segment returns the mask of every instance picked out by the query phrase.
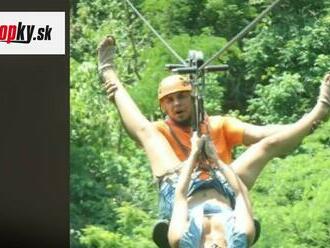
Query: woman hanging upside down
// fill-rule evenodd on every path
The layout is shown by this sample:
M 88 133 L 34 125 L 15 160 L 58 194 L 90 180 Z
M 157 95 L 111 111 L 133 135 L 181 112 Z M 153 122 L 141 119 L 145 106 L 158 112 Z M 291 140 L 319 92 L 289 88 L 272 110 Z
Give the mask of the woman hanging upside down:
M 330 104 L 330 74 L 325 77 L 321 87 L 318 102 L 311 112 L 285 130 L 263 139 L 251 147 L 232 163 L 232 166 L 228 166 L 218 159 L 217 154 L 210 139 L 206 136 L 198 137 L 195 133 L 192 139 L 192 151 L 181 172 L 176 185 L 174 205 L 169 230 L 168 236 L 171 247 L 190 248 L 197 248 L 201 247 L 214 248 L 218 247 L 241 248 L 250 247 L 254 239 L 255 231 L 251 206 L 246 187 L 232 169 L 234 165 L 246 167 L 257 164 L 263 166 L 272 158 L 284 155 L 293 150 L 311 130 L 315 124 L 324 119 L 328 115 Z M 213 164 L 210 168 L 211 177 L 205 180 L 199 178 L 200 171 L 198 167 L 202 151 Z

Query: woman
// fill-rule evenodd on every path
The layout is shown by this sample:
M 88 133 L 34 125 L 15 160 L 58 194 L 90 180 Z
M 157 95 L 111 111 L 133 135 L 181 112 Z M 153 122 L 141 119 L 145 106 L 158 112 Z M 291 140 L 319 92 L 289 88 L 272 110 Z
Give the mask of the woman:
M 181 172 L 176 188 L 174 206 L 169 231 L 169 240 L 172 247 L 189 247 L 193 248 L 202 247 L 248 247 L 254 239 L 254 224 L 252 216 L 252 212 L 246 189 L 230 167 L 217 158 L 217 154 L 209 138 L 205 136 L 199 139 L 195 133 L 192 139 L 192 151 Z M 202 147 L 208 157 L 208 161 L 213 163 L 212 168 L 210 167 L 211 176 L 207 179 L 200 179 L 199 174 L 203 172 L 198 168 Z
M 250 247 L 253 241 L 255 233 L 250 202 L 246 188 L 231 168 L 235 166 L 254 164 L 258 163 L 262 165 L 266 164 L 272 158 L 286 154 L 297 146 L 302 139 L 310 132 L 314 125 L 322 120 L 328 115 L 330 104 L 330 75 L 326 75 L 321 86 L 319 99 L 316 105 L 310 113 L 291 126 L 286 130 L 275 134 L 262 140 L 256 144 L 252 146 L 237 159 L 233 162 L 232 166 L 228 166 L 218 159 L 215 151 L 210 140 L 206 137 L 199 138 L 194 135 L 192 142 L 192 151 L 185 165 L 181 171 L 176 187 L 174 205 L 168 236 L 171 247 L 189 248 L 206 247 L 214 248 L 219 247 L 239 248 Z M 210 168 L 212 176 L 206 180 L 202 180 L 198 178 L 199 168 L 197 167 L 202 151 L 206 153 L 208 159 L 212 161 L 214 168 Z

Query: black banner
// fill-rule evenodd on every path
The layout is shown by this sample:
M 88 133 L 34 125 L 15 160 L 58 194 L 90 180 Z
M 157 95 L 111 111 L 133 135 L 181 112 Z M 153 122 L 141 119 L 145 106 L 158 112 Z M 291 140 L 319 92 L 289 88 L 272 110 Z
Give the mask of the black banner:
M 13 247 L 18 248 L 23 247 L 62 248 L 69 247 L 69 7 L 69 0 L 12 0 L 0 2 L 0 11 L 64 11 L 66 16 L 66 55 L 0 55 L 0 211 L 0 247 L 9 248 Z

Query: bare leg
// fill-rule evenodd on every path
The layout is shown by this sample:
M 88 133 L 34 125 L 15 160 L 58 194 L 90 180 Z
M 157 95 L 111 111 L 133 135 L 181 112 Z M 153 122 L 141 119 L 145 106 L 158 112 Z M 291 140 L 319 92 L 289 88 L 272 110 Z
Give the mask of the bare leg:
M 315 123 L 319 123 L 321 121 L 328 115 L 330 104 L 330 75 L 327 75 L 321 87 L 319 99 L 316 105 L 309 114 L 306 115 L 294 124 L 288 126 L 287 129 L 265 138 L 256 144 L 252 146 L 237 159 L 232 163 L 232 167 L 236 173 L 246 185 L 248 189 L 252 188 L 257 178 L 268 161 L 275 157 L 286 155 L 297 147 L 303 139 L 303 138 L 309 134 Z
M 109 36 L 101 42 L 98 49 L 99 65 L 99 70 L 107 93 L 110 100 L 114 102 L 120 114 L 120 116 L 125 127 L 130 136 L 142 145 L 151 163 L 152 172 L 154 176 L 162 176 L 166 171 L 176 167 L 180 162 L 166 139 L 143 115 L 118 78 L 113 68 L 115 49 L 115 42 L 114 38 Z

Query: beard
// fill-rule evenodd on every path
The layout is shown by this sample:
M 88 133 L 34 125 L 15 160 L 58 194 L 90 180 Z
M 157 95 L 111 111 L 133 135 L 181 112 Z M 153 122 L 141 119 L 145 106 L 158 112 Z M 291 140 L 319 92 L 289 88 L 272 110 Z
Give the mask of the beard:
M 191 118 L 187 118 L 189 119 L 181 120 L 172 120 L 179 126 L 186 127 L 190 127 L 191 125 Z

